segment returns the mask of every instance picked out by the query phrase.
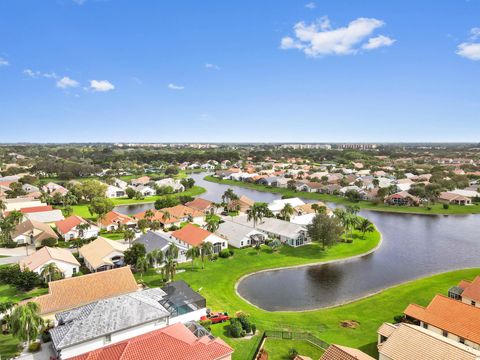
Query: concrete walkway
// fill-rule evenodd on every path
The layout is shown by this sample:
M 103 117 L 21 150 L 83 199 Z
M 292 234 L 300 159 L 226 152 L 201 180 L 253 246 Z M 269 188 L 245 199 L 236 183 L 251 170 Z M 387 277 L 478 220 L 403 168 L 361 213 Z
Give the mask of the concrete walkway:
M 10 248 L 0 248 L 0 255 L 3 256 L 25 256 L 26 254 L 26 249 L 23 245 L 22 247 Z M 29 255 L 35 251 L 35 247 L 31 245 L 29 245 L 28 250 Z

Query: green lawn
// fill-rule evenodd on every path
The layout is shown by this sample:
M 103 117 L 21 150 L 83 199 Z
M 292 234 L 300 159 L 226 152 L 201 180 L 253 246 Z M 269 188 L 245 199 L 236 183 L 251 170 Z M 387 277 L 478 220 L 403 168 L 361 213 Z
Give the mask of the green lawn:
M 16 357 L 17 349 L 20 343 L 16 338 L 11 335 L 6 335 L 0 334 L 0 358 L 3 359 L 8 359 L 13 358 L 15 355 Z
M 268 359 L 271 360 L 290 360 L 289 353 L 290 349 L 296 349 L 299 355 L 303 355 L 312 358 L 312 360 L 317 360 L 321 357 L 324 352 L 323 350 L 307 341 L 301 340 L 287 340 L 281 339 L 267 338 L 264 345 L 264 348 L 267 352 L 269 356 Z
M 111 199 L 115 206 L 122 205 L 129 205 L 141 203 L 152 203 L 159 199 L 163 198 L 167 196 L 177 197 L 182 196 L 197 196 L 207 191 L 202 187 L 198 186 L 194 186 L 191 188 L 184 192 L 177 193 L 169 195 L 156 196 L 146 197 L 143 199 L 138 200 L 134 199 L 123 198 Z M 91 215 L 88 209 L 88 205 L 76 205 L 72 206 L 73 210 L 73 214 L 87 219 L 96 220 L 96 217 Z
M 385 204 L 375 204 L 368 201 L 352 202 L 345 198 L 340 196 L 325 194 L 304 192 L 300 192 L 283 188 L 278 188 L 232 180 L 222 180 L 212 176 L 206 176 L 204 180 L 212 182 L 242 187 L 265 192 L 276 193 L 283 195 L 311 199 L 315 199 L 320 201 L 331 202 L 346 205 L 357 205 L 361 208 L 374 211 L 395 212 L 400 213 L 423 214 L 473 214 L 480 213 L 480 204 L 475 204 L 471 206 L 450 205 L 448 209 L 444 209 L 442 204 L 435 204 L 428 207 L 420 206 L 421 207 L 398 206 L 393 206 Z
M 319 262 L 348 257 L 367 252 L 377 246 L 380 236 L 378 232 L 367 234 L 367 239 L 362 240 L 357 237 L 352 244 L 341 243 L 323 252 L 317 244 L 297 248 L 283 247 L 277 252 L 273 253 L 265 247 L 259 252 L 252 248 L 237 250 L 232 258 L 218 260 L 214 262 L 206 262 L 204 271 L 201 267 L 201 262 L 197 259 L 192 270 L 190 263 L 181 266 L 186 272 L 177 274 L 176 278 L 186 280 L 194 290 L 198 290 L 207 300 L 207 306 L 215 311 L 227 311 L 232 314 L 239 310 L 248 312 L 259 330 L 277 330 L 282 329 L 291 331 L 308 332 L 329 343 L 337 343 L 358 348 L 376 357 L 376 330 L 384 321 L 393 321 L 393 317 L 401 313 L 410 302 L 426 305 L 436 293 L 446 293 L 449 287 L 462 279 L 472 279 L 480 273 L 480 269 L 460 270 L 433 276 L 396 286 L 373 296 L 345 305 L 333 308 L 302 312 L 270 312 L 259 309 L 240 298 L 235 292 L 235 284 L 243 275 L 264 269 Z M 258 336 L 250 340 L 229 338 L 223 324 L 211 326 L 213 334 L 221 337 L 235 349 L 234 359 L 243 360 L 248 358 L 258 342 Z M 160 275 L 151 271 L 142 278 L 150 286 L 161 286 Z M 360 325 L 355 329 L 340 327 L 340 322 L 346 320 L 356 320 Z

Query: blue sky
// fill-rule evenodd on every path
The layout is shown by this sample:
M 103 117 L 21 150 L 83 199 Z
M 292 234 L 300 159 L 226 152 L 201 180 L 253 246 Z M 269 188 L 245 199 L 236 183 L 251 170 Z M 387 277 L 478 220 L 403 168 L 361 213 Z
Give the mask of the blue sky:
M 221 142 L 250 141 L 327 142 L 360 141 L 371 142 L 424 141 L 480 141 L 480 0 L 314 1 L 273 0 L 211 1 L 30 0 L 5 0 L 0 2 L 0 142 L 87 142 L 106 141 L 157 142 Z

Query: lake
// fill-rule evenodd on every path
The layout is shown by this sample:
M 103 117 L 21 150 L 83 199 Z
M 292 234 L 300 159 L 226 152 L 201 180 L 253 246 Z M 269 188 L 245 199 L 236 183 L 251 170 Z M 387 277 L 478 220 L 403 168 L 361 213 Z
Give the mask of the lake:
M 238 291 L 245 299 L 262 308 L 270 311 L 289 310 L 304 310 L 336 305 L 362 297 L 396 284 L 431 274 L 455 269 L 480 266 L 480 215 L 422 215 L 387 213 L 363 211 L 359 214 L 372 221 L 383 235 L 382 245 L 376 252 L 363 257 L 332 264 L 308 266 L 299 268 L 274 270 L 252 275 L 242 280 L 238 286 Z M 237 195 L 244 195 L 257 201 L 270 202 L 281 197 L 279 195 L 233 186 L 203 181 L 204 174 L 191 174 L 198 185 L 208 189 L 201 197 L 217 202 L 226 189 L 233 187 Z M 152 208 L 153 204 L 116 207 L 121 213 L 130 214 Z

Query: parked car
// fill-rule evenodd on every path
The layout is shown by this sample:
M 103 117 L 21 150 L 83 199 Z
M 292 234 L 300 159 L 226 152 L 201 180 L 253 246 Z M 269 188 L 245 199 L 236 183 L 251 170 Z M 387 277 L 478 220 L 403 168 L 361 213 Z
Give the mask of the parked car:
M 230 319 L 230 318 L 226 312 L 222 313 L 223 312 L 211 312 L 213 313 L 209 313 L 205 316 L 202 316 L 200 320 L 205 321 L 205 320 L 209 320 L 213 323 L 211 324 L 221 323 L 226 321 Z

